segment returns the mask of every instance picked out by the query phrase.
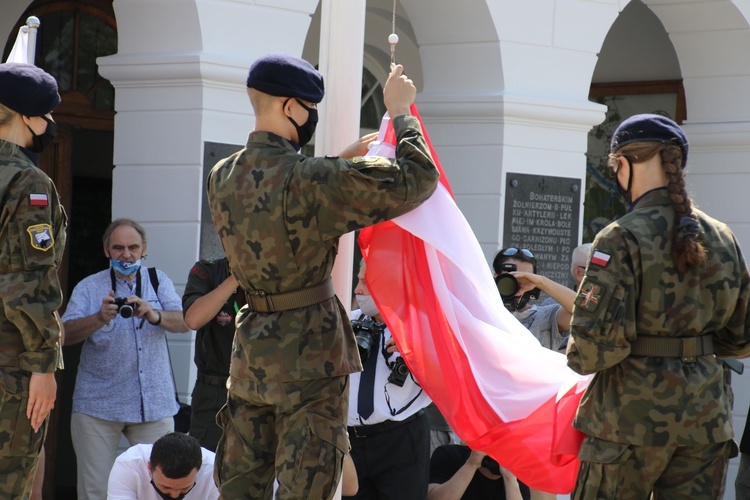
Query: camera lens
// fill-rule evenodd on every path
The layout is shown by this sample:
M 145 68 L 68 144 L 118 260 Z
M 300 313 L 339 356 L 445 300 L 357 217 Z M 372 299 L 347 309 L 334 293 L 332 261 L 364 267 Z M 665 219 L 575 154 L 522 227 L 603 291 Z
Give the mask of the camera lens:
M 500 294 L 503 298 L 510 297 L 514 296 L 517 292 L 519 288 L 518 281 L 513 275 L 509 274 L 502 274 L 497 276 L 495 281 Z
M 409 372 L 408 366 L 404 363 L 397 363 L 393 371 L 397 373 L 399 376 L 404 377 L 408 376 Z
M 364 330 L 360 330 L 355 334 L 355 338 L 356 342 L 358 348 L 361 361 L 363 362 L 367 360 L 369 356 L 372 345 L 373 338 L 372 334 Z
M 126 318 L 126 319 L 131 317 L 132 316 L 134 311 L 132 306 L 128 305 L 129 304 L 124 304 L 119 308 L 119 312 L 121 316 L 121 317 Z

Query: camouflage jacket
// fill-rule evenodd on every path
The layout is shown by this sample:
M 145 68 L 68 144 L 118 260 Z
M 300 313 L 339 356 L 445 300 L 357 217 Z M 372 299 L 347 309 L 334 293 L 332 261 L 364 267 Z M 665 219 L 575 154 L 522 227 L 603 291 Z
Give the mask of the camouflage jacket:
M 426 200 L 436 188 L 439 174 L 429 153 L 416 118 L 402 115 L 393 120 L 398 139 L 395 159 L 356 157 L 350 160 L 325 157 L 307 157 L 295 152 L 290 142 L 272 133 L 252 132 L 243 150 L 219 162 L 210 172 L 207 185 L 209 205 L 214 222 L 235 277 L 244 289 L 278 293 L 292 291 L 317 284 L 330 276 L 337 250 L 338 238 L 345 233 L 404 214 Z M 245 307 L 239 312 L 230 371 L 230 384 L 234 393 L 242 393 L 242 382 L 254 382 L 304 380 L 348 374 L 362 369 L 352 331 L 343 306 L 335 298 L 304 308 L 272 313 L 254 313 Z
M 723 367 L 715 355 L 700 356 L 693 362 L 684 362 L 679 358 L 630 356 L 630 343 L 640 335 L 675 337 L 712 335 L 717 356 L 740 356 L 750 354 L 750 274 L 735 237 L 725 224 L 696 211 L 703 231 L 703 244 L 707 252 L 707 262 L 683 275 L 676 271 L 671 256 L 675 216 L 666 189 L 656 189 L 642 196 L 629 213 L 600 232 L 593 243 L 592 255 L 576 299 L 567 357 L 569 366 L 578 373 L 596 373 L 582 400 L 574 425 L 587 434 L 611 441 L 647 446 L 688 446 L 727 441 L 733 437 L 731 414 L 732 394 Z
M 17 375 L 12 383 L 17 390 L 27 390 L 22 385 L 22 373 L 17 371 L 45 373 L 52 372 L 63 365 L 59 341 L 60 329 L 54 314 L 62 304 L 62 294 L 56 270 L 61 261 L 65 244 L 67 219 L 54 184 L 48 176 L 33 164 L 23 152 L 4 141 L 0 141 L 0 197 L 2 204 L 0 219 L 0 299 L 0 367 L 5 375 L 13 372 Z M 7 153 L 16 150 L 11 156 Z

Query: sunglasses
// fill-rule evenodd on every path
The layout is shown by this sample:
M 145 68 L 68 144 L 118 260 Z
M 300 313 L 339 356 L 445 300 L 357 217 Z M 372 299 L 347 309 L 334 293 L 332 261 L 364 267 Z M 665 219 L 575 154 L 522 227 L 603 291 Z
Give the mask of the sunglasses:
M 504 250 L 501 255 L 510 257 L 516 255 L 520 253 L 527 258 L 531 259 L 535 258 L 532 252 L 525 248 L 518 248 L 512 247 Z

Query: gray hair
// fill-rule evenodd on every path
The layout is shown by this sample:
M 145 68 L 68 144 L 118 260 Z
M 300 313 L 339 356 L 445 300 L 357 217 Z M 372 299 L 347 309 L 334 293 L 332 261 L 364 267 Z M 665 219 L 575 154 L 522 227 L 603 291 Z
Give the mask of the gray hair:
M 109 248 L 109 241 L 112 234 L 118 227 L 123 226 L 130 226 L 138 232 L 142 239 L 142 242 L 145 246 L 146 242 L 146 233 L 144 229 L 141 225 L 134 221 L 130 219 L 124 218 L 119 218 L 112 221 L 105 231 L 103 237 L 103 242 L 105 247 Z
M 574 273 L 575 268 L 580 266 L 582 267 L 586 267 L 591 253 L 592 243 L 585 243 L 580 245 L 573 250 L 571 256 L 571 269 L 570 267 L 571 274 L 575 276 Z

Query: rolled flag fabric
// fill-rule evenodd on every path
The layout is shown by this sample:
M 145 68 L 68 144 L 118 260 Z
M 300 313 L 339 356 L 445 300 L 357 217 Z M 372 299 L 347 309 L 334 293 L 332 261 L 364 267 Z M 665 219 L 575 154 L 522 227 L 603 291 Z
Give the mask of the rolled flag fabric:
M 27 26 L 22 26 L 19 30 L 16 40 L 6 61 L 6 63 L 16 63 L 33 64 L 33 61 L 29 62 L 28 57 L 28 51 L 29 35 Z
M 358 240 L 367 264 L 365 281 L 411 372 L 445 417 L 455 432 L 473 449 L 486 452 L 531 488 L 552 493 L 569 493 L 574 486 L 579 466 L 577 455 L 583 435 L 571 426 L 581 396 L 591 378 L 578 375 L 567 367 L 564 355 L 547 349 L 505 309 L 478 241 L 453 199 L 449 185 L 422 122 L 422 129 L 433 157 L 441 173 L 440 186 L 429 200 L 416 209 L 395 219 L 362 230 Z M 371 148 L 370 155 L 394 157 L 396 138 L 387 116 L 383 121 L 378 139 Z M 412 105 L 411 113 L 419 118 L 416 107 Z

